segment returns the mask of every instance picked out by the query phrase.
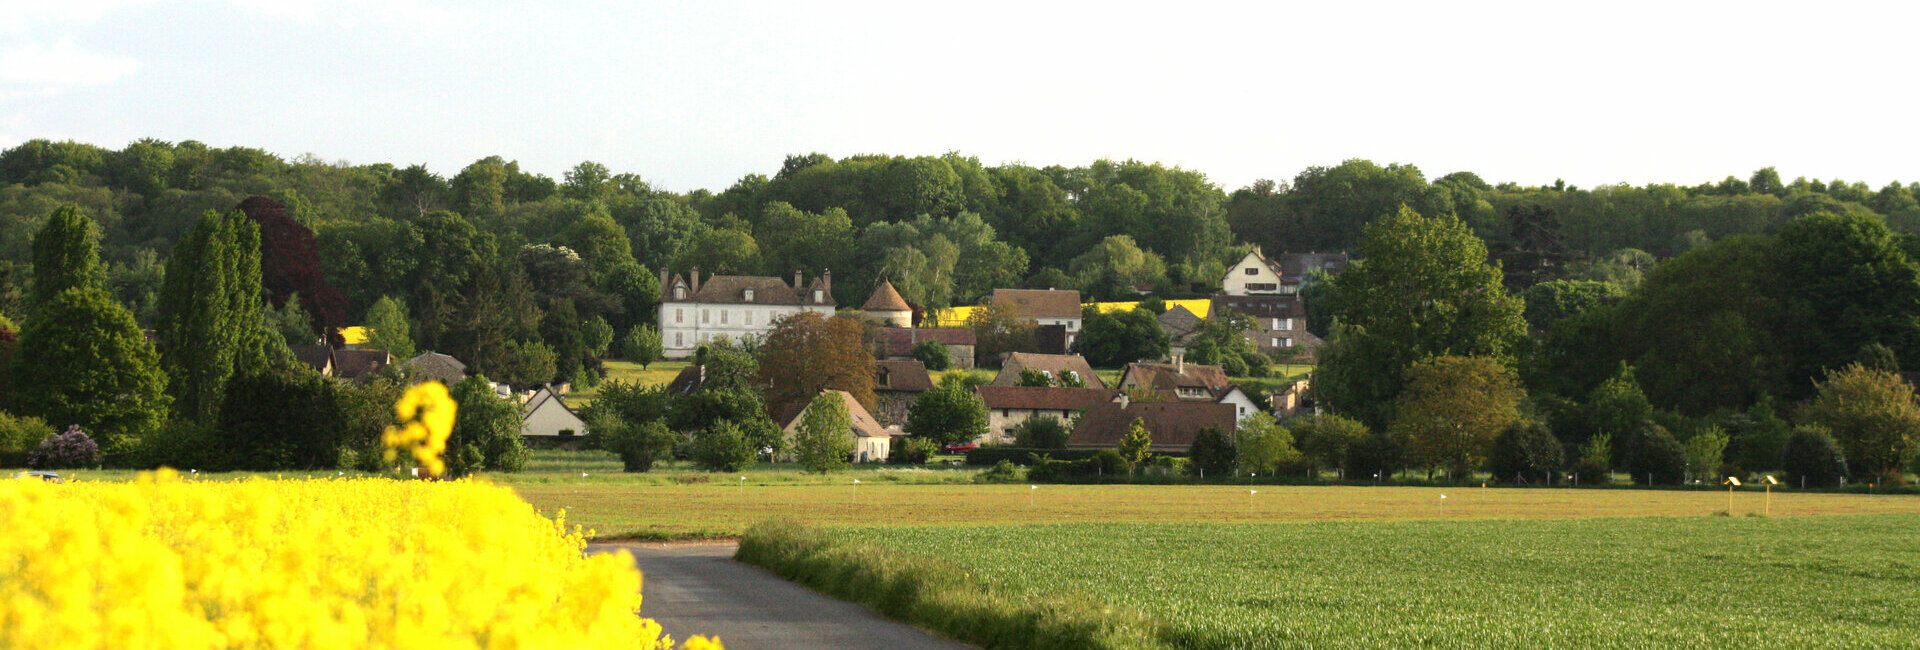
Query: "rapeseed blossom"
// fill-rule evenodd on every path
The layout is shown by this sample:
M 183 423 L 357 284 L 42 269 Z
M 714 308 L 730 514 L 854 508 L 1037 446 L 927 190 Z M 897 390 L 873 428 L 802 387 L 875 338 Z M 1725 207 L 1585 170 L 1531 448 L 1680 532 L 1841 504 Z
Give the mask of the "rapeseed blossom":
M 445 473 L 443 454 L 456 419 L 457 403 L 451 398 L 445 385 L 435 380 L 414 385 L 407 390 L 395 405 L 395 412 L 400 424 L 388 426 L 383 433 L 384 455 L 388 463 L 396 461 L 398 449 L 409 450 L 417 463 L 424 467 L 432 477 L 438 477 Z

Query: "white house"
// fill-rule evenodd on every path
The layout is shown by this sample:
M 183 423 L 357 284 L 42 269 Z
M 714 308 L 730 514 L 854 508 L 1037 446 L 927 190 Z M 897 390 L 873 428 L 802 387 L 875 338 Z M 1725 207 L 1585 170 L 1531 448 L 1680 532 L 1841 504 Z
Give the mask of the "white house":
M 521 431 L 523 436 L 561 439 L 585 435 L 587 429 L 584 422 L 551 388 L 543 387 L 534 392 L 522 408 L 523 416 Z
M 1231 296 L 1266 295 L 1298 292 L 1298 283 L 1287 284 L 1280 264 L 1268 258 L 1257 247 L 1250 251 L 1237 263 L 1229 268 L 1222 282 L 1222 293 Z
M 827 390 L 822 393 L 839 397 L 845 404 L 850 426 L 849 434 L 855 442 L 852 458 L 853 462 L 880 462 L 886 460 L 890 453 L 891 436 L 859 402 L 848 392 L 836 390 Z M 786 417 L 782 418 L 782 429 L 791 445 L 812 404 L 811 401 L 793 405 Z
M 803 284 L 801 272 L 796 271 L 791 286 L 774 277 L 717 275 L 702 281 L 698 268 L 694 268 L 688 276 L 674 275 L 670 278 L 662 271 L 662 300 L 659 313 L 659 329 L 665 359 L 689 358 L 700 345 L 717 338 L 741 341 L 763 338 L 780 318 L 809 310 L 831 317 L 836 308 L 831 292 L 831 272 L 816 278 L 809 284 Z

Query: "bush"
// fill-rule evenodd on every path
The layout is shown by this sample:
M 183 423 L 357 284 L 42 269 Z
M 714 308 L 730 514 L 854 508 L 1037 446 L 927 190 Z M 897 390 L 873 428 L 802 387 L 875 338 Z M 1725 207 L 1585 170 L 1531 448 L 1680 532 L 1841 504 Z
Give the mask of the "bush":
M 1023 421 L 1014 429 L 1015 446 L 1020 448 L 1035 449 L 1065 449 L 1071 431 L 1057 419 L 1049 416 L 1034 416 Z
M 736 472 L 754 461 L 756 457 L 756 450 L 743 434 L 739 426 L 730 421 L 722 421 L 707 431 L 693 436 L 690 452 L 693 461 L 700 469 L 716 472 Z
M 939 452 L 939 445 L 931 440 L 914 437 L 898 438 L 898 444 L 894 445 L 886 461 L 893 464 L 920 465 L 927 463 L 935 453 Z
M 27 457 L 28 466 L 37 469 L 97 468 L 102 457 L 98 445 L 77 425 L 71 425 L 65 432 L 45 438 Z
M 308 371 L 287 371 L 238 376 L 229 381 L 218 415 L 219 428 L 213 432 L 229 451 L 233 469 L 259 470 L 332 469 L 339 463 L 342 433 L 346 425 L 346 415 L 339 403 L 337 383 Z
M 1302 453 L 1316 468 L 1338 469 L 1347 467 L 1348 451 L 1355 443 L 1368 435 L 1367 427 L 1357 421 L 1338 415 L 1313 415 L 1289 420 L 1287 426 L 1292 432 Z
M 975 481 L 981 483 L 1009 483 L 1018 482 L 1022 476 L 1020 471 L 1010 460 L 1002 460 L 992 467 L 976 476 Z
M 1634 449 L 1628 457 L 1626 468 L 1630 475 L 1630 483 L 1649 479 L 1653 484 L 1666 485 L 1677 485 L 1683 482 L 1686 474 L 1687 462 L 1684 448 L 1665 428 L 1650 423 L 1636 438 Z
M 1612 446 L 1610 433 L 1591 436 L 1581 451 L 1581 456 L 1573 467 L 1577 485 L 1607 485 L 1613 482 L 1610 463 Z
M 928 340 L 915 345 L 910 353 L 913 358 L 922 362 L 928 371 L 937 372 L 944 371 L 950 368 L 952 364 L 948 347 L 941 342 L 936 340 Z
M 1377 478 L 1385 481 L 1404 466 L 1404 454 L 1398 444 L 1384 434 L 1374 433 L 1355 440 L 1347 450 L 1347 475 L 1349 479 L 1362 480 Z
M 1050 459 L 1067 461 L 1088 459 L 1094 456 L 1098 451 L 1085 449 L 1073 450 L 1061 450 L 1018 447 L 980 447 L 965 453 L 966 464 L 972 466 L 991 466 L 1002 460 L 1007 460 L 1018 466 L 1032 465 L 1037 455 L 1044 455 Z
M 0 411 L 0 467 L 16 467 L 24 465 L 28 454 L 37 448 L 42 441 L 55 433 L 45 421 L 34 417 L 17 417 Z
M 1212 475 L 1217 478 L 1225 478 L 1233 472 L 1238 461 L 1239 451 L 1233 439 L 1223 430 L 1217 427 L 1210 426 L 1202 428 L 1197 432 L 1189 450 L 1189 456 L 1191 460 L 1190 469 L 1199 476 Z
M 1783 448 L 1780 464 L 1785 473 L 1783 479 L 1786 484 L 1795 487 L 1837 487 L 1849 474 L 1846 460 L 1840 446 L 1824 430 L 1814 427 L 1799 427 L 1788 439 Z
M 1560 443 L 1541 422 L 1522 422 L 1509 427 L 1495 438 L 1488 469 L 1495 479 L 1529 483 L 1550 483 L 1552 476 L 1563 465 L 1563 450 Z
M 647 472 L 657 462 L 670 456 L 682 437 L 667 429 L 658 419 L 637 424 L 622 422 L 595 428 L 598 447 L 621 456 L 624 472 Z

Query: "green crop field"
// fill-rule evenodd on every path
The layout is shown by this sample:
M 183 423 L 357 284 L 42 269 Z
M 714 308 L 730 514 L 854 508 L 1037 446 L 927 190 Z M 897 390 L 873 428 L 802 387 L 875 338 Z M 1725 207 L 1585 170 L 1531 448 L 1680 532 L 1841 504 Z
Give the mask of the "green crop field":
M 841 528 L 828 531 L 830 537 L 858 546 L 847 557 L 866 557 L 877 551 L 930 557 L 961 566 L 972 581 L 1014 603 L 1066 598 L 1146 616 L 1159 643 L 1176 648 L 1365 647 L 1876 648 L 1920 647 L 1920 515 L 1786 517 L 1656 517 L 1534 521 L 1319 522 L 1280 524 L 1084 524 L 1041 526 Z
M 643 369 L 638 363 L 609 360 L 604 362 L 608 372 L 602 383 L 617 381 L 636 382 L 646 385 L 666 384 L 688 365 L 688 361 L 655 361 Z M 565 399 L 568 405 L 577 410 L 591 403 L 599 391 L 598 387 L 574 389 Z

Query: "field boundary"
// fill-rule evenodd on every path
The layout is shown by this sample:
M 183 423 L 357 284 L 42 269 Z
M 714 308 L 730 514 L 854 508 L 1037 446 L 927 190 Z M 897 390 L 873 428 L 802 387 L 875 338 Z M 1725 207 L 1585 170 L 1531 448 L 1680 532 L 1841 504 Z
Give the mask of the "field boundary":
M 946 637 L 990 649 L 1105 649 L 1166 648 L 1170 627 L 1133 611 L 1074 600 L 1019 597 L 996 593 L 958 565 L 941 559 L 839 541 L 819 530 L 790 521 L 776 520 L 754 525 L 741 537 L 735 559 L 770 571 L 786 579 L 832 597 L 864 605 L 885 617 L 910 624 Z

